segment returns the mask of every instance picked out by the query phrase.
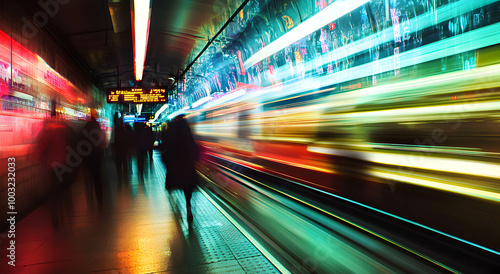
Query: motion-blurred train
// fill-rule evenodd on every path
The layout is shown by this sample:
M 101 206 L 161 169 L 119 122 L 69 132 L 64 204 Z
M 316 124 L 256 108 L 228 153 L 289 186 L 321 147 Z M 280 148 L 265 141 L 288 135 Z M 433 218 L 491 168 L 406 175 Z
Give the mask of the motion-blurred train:
M 210 102 L 191 112 L 187 117 L 194 125 L 195 132 L 207 147 L 217 147 L 214 153 L 242 159 L 253 163 L 270 162 L 282 168 L 302 170 L 292 174 L 297 177 L 327 188 L 335 189 L 335 184 L 327 174 L 347 174 L 385 183 L 404 182 L 499 201 L 499 186 L 495 183 L 500 177 L 499 155 L 500 151 L 499 97 L 500 75 L 499 46 L 494 44 L 500 39 L 500 22 L 441 40 L 395 55 L 333 73 L 251 91 L 243 89 L 233 91 L 231 96 L 236 98 L 226 103 Z M 465 61 L 466 65 L 447 70 L 443 69 L 443 59 L 449 63 Z M 334 159 L 353 159 L 348 166 Z M 313 171 L 323 175 L 312 176 L 303 170 Z M 396 58 L 401 67 L 394 68 Z
M 410 204 L 415 200 L 421 210 L 432 199 L 429 190 L 467 198 L 475 209 L 464 213 L 470 216 L 462 218 L 470 223 L 474 215 L 487 214 L 473 201 L 480 201 L 497 206 L 500 199 L 500 69 L 500 29 L 499 4 L 494 1 L 458 1 L 444 5 L 433 11 L 409 18 L 406 24 L 415 28 L 412 33 L 413 43 L 403 46 L 391 27 L 365 35 L 350 43 L 326 53 L 314 60 L 295 64 L 295 73 L 286 65 L 275 70 L 283 79 L 272 86 L 253 89 L 240 88 L 225 96 L 188 111 L 187 119 L 192 123 L 197 138 L 209 155 L 270 173 L 279 177 L 343 196 L 413 219 L 423 219 L 434 211 L 433 219 L 441 219 L 441 227 L 462 225 L 454 222 L 460 219 L 442 204 L 431 206 L 418 216 Z M 484 222 L 482 227 L 492 227 L 498 215 L 493 212 L 492 219 Z M 404 201 L 396 201 L 396 196 L 407 202 L 405 212 L 398 212 Z M 463 25 L 469 21 L 468 27 L 454 31 L 454 24 Z M 489 241 L 494 247 L 500 243 L 497 239 Z M 404 192 L 404 196 L 397 196 L 399 189 Z

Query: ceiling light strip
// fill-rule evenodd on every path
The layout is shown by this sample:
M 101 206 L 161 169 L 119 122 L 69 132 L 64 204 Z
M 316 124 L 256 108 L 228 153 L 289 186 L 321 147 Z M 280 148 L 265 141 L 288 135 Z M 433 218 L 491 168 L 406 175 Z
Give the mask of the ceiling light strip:
M 146 54 L 147 48 L 147 44 L 149 32 L 150 20 L 150 0 L 133 0 L 133 7 L 134 11 L 133 15 L 134 47 L 134 70 L 137 82 L 138 81 L 142 80 L 144 68 Z

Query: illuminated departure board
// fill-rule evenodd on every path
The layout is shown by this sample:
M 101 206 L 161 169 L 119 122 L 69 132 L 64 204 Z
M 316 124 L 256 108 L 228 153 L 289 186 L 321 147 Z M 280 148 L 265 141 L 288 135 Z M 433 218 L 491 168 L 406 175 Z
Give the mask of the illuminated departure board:
M 163 103 L 167 102 L 166 89 L 161 87 L 153 88 L 128 87 L 130 88 L 107 88 L 107 103 L 129 103 L 133 104 L 152 103 Z

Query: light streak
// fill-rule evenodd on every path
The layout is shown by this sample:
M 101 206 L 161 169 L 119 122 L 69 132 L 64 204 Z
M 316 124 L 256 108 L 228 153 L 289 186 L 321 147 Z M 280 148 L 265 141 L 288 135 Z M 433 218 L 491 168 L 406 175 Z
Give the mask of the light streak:
M 500 255 L 500 252 L 463 239 L 441 231 L 396 215 L 370 206 L 332 193 L 319 189 L 300 183 L 295 182 L 290 180 L 284 179 L 285 180 L 293 183 L 322 193 L 363 207 L 383 214 L 394 218 L 411 224 L 431 231 L 436 233 L 475 247 L 494 254 L 496 255 Z M 383 239 L 392 243 L 413 253 L 437 264 L 448 269 L 447 267 L 435 261 L 415 252 L 384 237 L 378 234 L 360 226 L 345 219 L 308 203 L 301 200 L 281 191 L 266 185 L 252 178 L 238 172 L 234 170 L 230 169 L 231 171 L 240 176 L 264 186 L 293 199 L 308 205 L 330 215 L 335 217 L 372 234 Z M 213 163 L 224 168 L 229 169 L 230 168 Z
M 403 155 L 394 153 L 353 151 L 341 149 L 335 149 L 324 147 L 309 146 L 307 150 L 311 152 L 348 157 L 381 164 L 401 166 L 412 168 L 450 173 L 463 174 L 475 176 L 479 176 L 500 179 L 500 164 L 488 163 L 477 161 L 443 158 L 420 155 Z M 423 180 L 408 177 L 414 184 L 425 185 L 459 193 L 483 198 L 495 201 L 500 201 L 500 194 L 495 192 L 481 190 L 451 185 L 445 186 L 441 183 L 429 181 L 421 181 Z M 398 180 L 403 178 L 398 177 Z M 416 157 L 418 161 L 414 160 Z
M 214 97 L 208 96 L 203 98 L 202 98 L 193 103 L 192 102 L 191 108 L 195 108 L 203 104 L 213 98 Z
M 156 121 L 161 113 L 167 109 L 168 108 L 168 104 L 164 104 L 155 114 L 155 118 L 152 120 L 150 121 L 152 122 Z
M 244 67 L 247 68 L 257 63 L 261 60 L 273 54 L 316 30 L 341 17 L 350 12 L 369 1 L 370 0 L 337 0 L 313 16 L 296 27 L 292 29 L 276 40 L 259 51 L 244 62 Z
M 305 205 L 333 217 L 370 234 L 386 241 L 416 255 L 437 265 L 455 273 L 457 273 L 452 269 L 434 260 L 395 242 L 377 233 L 361 226 L 348 220 L 305 201 L 301 199 L 297 198 L 278 189 L 274 188 L 232 169 L 214 162 L 210 161 L 214 165 L 221 167 L 220 171 L 228 176 L 233 178 L 262 194 L 269 197 L 274 200 L 279 201 L 276 195 L 273 195 L 268 191 L 258 188 L 253 184 L 251 182 L 255 183 L 282 195 Z M 284 180 L 324 193 L 361 206 L 390 216 L 433 231 L 476 246 L 491 252 L 500 254 L 500 253 L 481 246 L 439 231 L 392 214 L 363 204 L 346 198 L 317 189 L 313 187 L 309 186 L 289 180 L 285 179 Z M 214 182 L 200 172 L 197 172 L 214 184 Z M 222 169 L 229 170 L 232 174 Z
M 398 54 L 396 58 L 399 58 L 400 68 L 403 68 L 453 55 L 494 45 L 500 41 L 500 23 L 496 23 L 491 25 L 430 44 Z M 341 71 L 322 77 L 322 86 L 327 86 L 360 78 L 394 70 L 395 60 L 396 56 L 390 56 L 385 58 L 361 65 L 345 70 Z
M 443 6 L 434 11 L 431 11 L 413 18 L 408 21 L 408 24 L 414 33 L 456 17 L 460 15 L 471 11 L 495 2 L 497 0 L 464 0 Z M 341 47 L 330 52 L 323 59 L 323 64 L 328 60 L 338 60 L 364 51 L 390 41 L 394 39 L 393 28 L 390 27 L 380 32 L 373 34 L 357 41 Z

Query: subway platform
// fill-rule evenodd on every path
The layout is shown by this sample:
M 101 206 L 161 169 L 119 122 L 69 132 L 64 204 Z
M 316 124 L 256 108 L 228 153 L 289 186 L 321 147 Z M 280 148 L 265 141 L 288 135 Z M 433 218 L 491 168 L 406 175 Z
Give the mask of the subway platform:
M 173 192 L 170 197 L 164 188 L 165 170 L 157 153 L 152 166 L 146 174 L 144 182 L 139 181 L 136 173 L 131 174 L 129 183 L 120 186 L 117 181 L 114 165 L 108 161 L 105 165 L 105 180 L 103 206 L 99 207 L 95 198 L 89 196 L 83 175 L 63 194 L 63 198 L 49 200 L 16 224 L 15 267 L 8 265 L 6 261 L 8 243 L 7 232 L 1 235 L 1 259 L 0 273 L 194 273 L 280 273 L 275 267 L 211 202 L 203 191 L 196 191 L 193 195 L 193 221 L 187 221 L 183 192 Z

